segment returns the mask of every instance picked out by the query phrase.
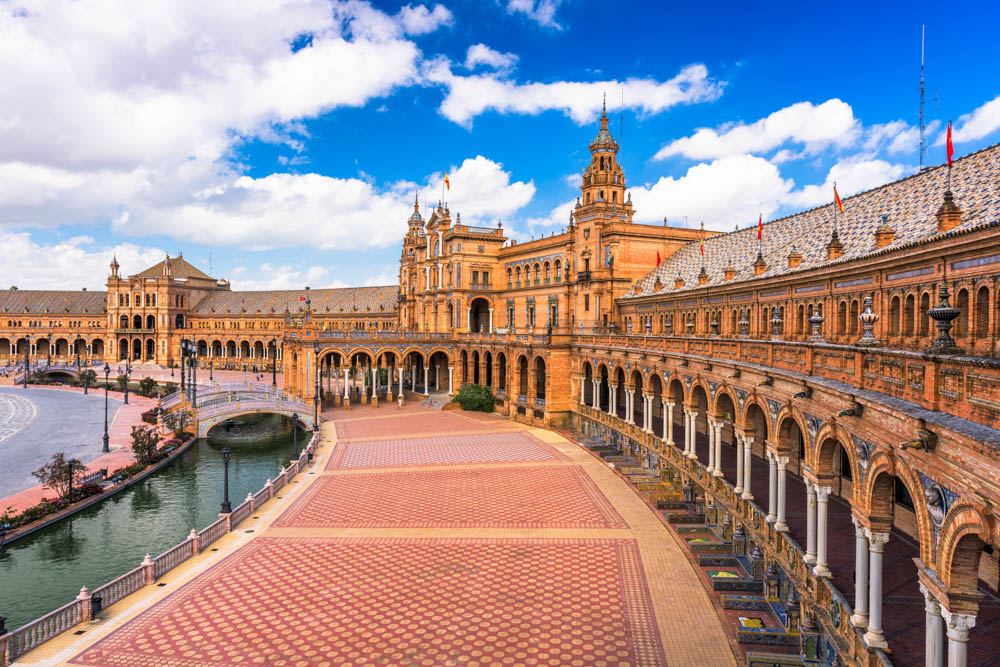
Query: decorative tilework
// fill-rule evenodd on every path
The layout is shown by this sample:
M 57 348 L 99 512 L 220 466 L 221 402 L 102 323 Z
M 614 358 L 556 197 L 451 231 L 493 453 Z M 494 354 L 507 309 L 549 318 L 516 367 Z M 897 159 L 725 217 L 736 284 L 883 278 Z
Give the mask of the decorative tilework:
M 567 460 L 565 456 L 530 435 L 519 432 L 493 434 L 381 440 L 340 443 L 328 464 L 328 470 L 362 468 L 397 467 L 442 464 L 456 464 Z

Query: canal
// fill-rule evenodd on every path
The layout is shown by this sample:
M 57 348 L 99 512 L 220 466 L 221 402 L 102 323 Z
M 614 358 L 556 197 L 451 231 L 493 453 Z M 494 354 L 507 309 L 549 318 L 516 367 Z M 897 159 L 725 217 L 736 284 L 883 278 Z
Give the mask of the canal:
M 260 415 L 237 420 L 215 427 L 207 439 L 199 440 L 167 467 L 141 482 L 73 516 L 4 546 L 0 559 L 0 616 L 5 616 L 8 632 L 74 599 L 83 585 L 95 588 L 138 566 L 147 552 L 154 557 L 185 539 L 192 528 L 200 530 L 218 518 L 223 486 L 222 448 L 228 445 L 232 452 L 230 464 L 230 498 L 234 508 L 251 492 L 256 492 L 292 458 L 292 430 L 287 418 L 275 415 Z M 299 430 L 298 447 L 306 446 L 310 434 Z

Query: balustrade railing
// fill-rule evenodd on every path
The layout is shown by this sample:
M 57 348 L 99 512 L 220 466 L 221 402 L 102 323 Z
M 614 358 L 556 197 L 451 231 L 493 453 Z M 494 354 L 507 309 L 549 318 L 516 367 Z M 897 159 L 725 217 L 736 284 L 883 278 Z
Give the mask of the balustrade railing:
M 5 635 L 0 635 L 0 667 L 6 667 L 14 660 L 56 636 L 89 619 L 93 610 L 100 611 L 91 605 L 94 598 L 101 597 L 101 608 L 106 608 L 148 585 L 193 556 L 192 538 L 188 538 L 164 552 L 150 563 L 146 561 L 138 567 L 84 595 L 53 611 Z M 314 432 L 308 444 L 288 468 L 283 468 L 275 480 L 267 484 L 253 496 L 253 509 L 257 510 L 302 467 L 318 444 L 318 433 Z M 227 522 L 225 518 L 221 518 L 197 533 L 199 553 L 225 534 Z M 229 529 L 233 530 L 251 514 L 251 503 L 246 501 L 235 509 L 229 516 Z

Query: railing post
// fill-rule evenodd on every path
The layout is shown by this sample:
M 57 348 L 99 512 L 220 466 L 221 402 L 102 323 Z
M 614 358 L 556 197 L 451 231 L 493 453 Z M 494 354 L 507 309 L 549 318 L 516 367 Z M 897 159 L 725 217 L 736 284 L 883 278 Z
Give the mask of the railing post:
M 192 557 L 196 556 L 200 553 L 199 542 L 199 538 L 196 531 L 193 527 L 190 533 L 188 539 L 191 543 L 191 553 Z
M 231 513 L 221 513 L 218 515 L 220 519 L 224 519 L 227 534 L 232 531 Z
M 267 490 L 267 498 L 269 499 L 273 498 L 273 486 L 272 482 L 269 478 L 266 482 L 265 487 Z
M 77 599 L 80 605 L 80 616 L 81 622 L 88 622 L 92 619 L 91 594 L 85 584 L 81 589 Z
M 251 514 L 256 511 L 254 496 L 252 492 L 248 492 L 246 500 L 250 505 L 250 512 Z
M 5 667 L 9 664 L 8 655 L 8 647 L 9 639 L 12 635 L 11 633 L 7 633 L 0 637 L 0 667 Z
M 144 585 L 152 585 L 155 581 L 154 564 L 150 553 L 147 553 L 142 561 L 141 566 L 143 569 L 143 581 Z

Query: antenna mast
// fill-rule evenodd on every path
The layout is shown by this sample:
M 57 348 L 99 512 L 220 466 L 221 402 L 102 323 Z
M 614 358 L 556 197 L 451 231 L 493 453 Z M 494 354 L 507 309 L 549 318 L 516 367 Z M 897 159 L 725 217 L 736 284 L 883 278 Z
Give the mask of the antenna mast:
M 920 92 L 919 113 L 919 128 L 920 136 L 919 159 L 919 170 L 922 171 L 924 167 L 925 143 L 925 132 L 924 109 L 925 100 L 924 81 L 924 54 L 925 32 L 925 25 L 922 25 L 921 48 Z

